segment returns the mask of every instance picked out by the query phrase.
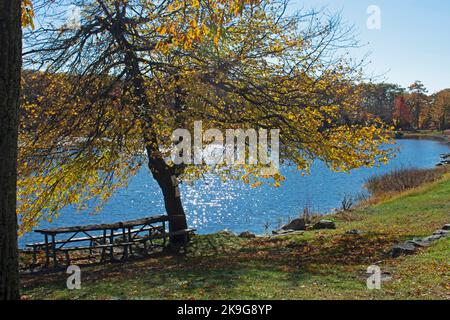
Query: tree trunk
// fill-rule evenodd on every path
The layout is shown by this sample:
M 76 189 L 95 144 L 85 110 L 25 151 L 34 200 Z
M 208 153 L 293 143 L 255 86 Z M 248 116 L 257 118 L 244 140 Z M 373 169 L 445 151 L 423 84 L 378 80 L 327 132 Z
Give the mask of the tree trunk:
M 169 230 L 172 232 L 187 228 L 187 223 L 180 196 L 177 180 L 174 171 L 168 167 L 158 150 L 159 144 L 152 127 L 152 108 L 149 102 L 147 94 L 145 90 L 146 84 L 140 69 L 138 55 L 132 45 L 124 36 L 126 28 L 123 24 L 125 10 L 117 14 L 116 19 L 111 25 L 105 24 L 123 51 L 124 52 L 127 75 L 132 81 L 135 96 L 139 99 L 139 103 L 140 107 L 137 111 L 145 121 L 143 128 L 143 133 L 149 160 L 149 168 L 162 191 L 164 199 L 166 211 L 170 219 L 169 224 Z M 184 236 L 176 236 L 170 238 L 171 244 L 176 244 L 185 240 Z
M 166 211 L 170 219 L 169 224 L 169 231 L 172 232 L 182 230 L 187 228 L 187 222 L 180 195 L 177 179 L 172 169 L 168 167 L 164 160 L 159 157 L 153 157 L 151 148 L 147 147 L 147 152 L 149 156 L 149 167 L 155 180 L 156 180 L 161 189 L 163 194 Z M 184 241 L 184 236 L 176 236 L 170 238 L 171 244 L 176 244 Z
M 21 58 L 21 12 L 19 0 L 0 0 L 0 129 L 0 300 L 12 300 L 19 299 L 19 282 L 17 236 L 16 195 L 17 169 L 16 170 L 17 154 L 18 118 L 20 86 Z

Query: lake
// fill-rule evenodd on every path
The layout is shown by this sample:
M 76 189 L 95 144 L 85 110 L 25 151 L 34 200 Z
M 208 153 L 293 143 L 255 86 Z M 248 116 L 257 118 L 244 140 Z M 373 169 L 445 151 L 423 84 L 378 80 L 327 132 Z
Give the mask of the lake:
M 232 181 L 223 183 L 215 177 L 209 175 L 202 181 L 197 181 L 193 186 L 181 185 L 181 192 L 190 227 L 196 228 L 200 234 L 216 232 L 225 229 L 239 232 L 248 230 L 260 234 L 265 232 L 265 226 L 269 226 L 269 230 L 275 229 L 290 218 L 298 217 L 306 205 L 316 212 L 327 213 L 339 207 L 344 196 L 361 194 L 364 190 L 363 185 L 366 179 L 373 175 L 388 172 L 396 168 L 407 167 L 432 168 L 439 162 L 441 154 L 450 152 L 448 144 L 431 140 L 397 140 L 399 151 L 397 157 L 379 168 L 366 168 L 354 170 L 350 173 L 336 173 L 331 171 L 320 162 L 315 163 L 309 176 L 302 176 L 295 168 L 283 167 L 280 171 L 286 176 L 286 180 L 279 189 L 266 186 L 254 189 L 242 183 Z M 156 183 L 152 178 L 147 168 L 143 168 L 130 182 L 129 187 L 116 193 L 105 206 L 101 212 L 95 215 L 90 215 L 86 212 L 78 212 L 73 208 L 64 209 L 60 217 L 51 223 L 43 222 L 40 227 L 53 227 L 114 222 L 161 214 L 165 212 L 161 193 Z M 22 248 L 25 243 L 42 240 L 40 235 L 29 233 L 19 239 L 19 244 Z

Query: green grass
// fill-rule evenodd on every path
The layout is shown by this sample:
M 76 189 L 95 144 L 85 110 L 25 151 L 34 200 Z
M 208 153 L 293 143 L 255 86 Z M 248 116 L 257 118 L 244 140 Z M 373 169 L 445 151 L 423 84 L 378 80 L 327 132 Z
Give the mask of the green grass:
M 352 212 L 331 216 L 337 223 L 337 230 L 309 231 L 301 235 L 278 238 L 262 238 L 246 240 L 221 234 L 194 237 L 189 255 L 165 256 L 120 264 L 82 267 L 82 290 L 66 290 L 66 273 L 58 273 L 22 277 L 22 293 L 24 299 L 450 299 L 450 238 L 443 239 L 414 255 L 394 259 L 389 256 L 389 249 L 397 242 L 417 236 L 426 236 L 450 221 L 450 177 L 446 176 L 443 180 L 428 186 L 419 188 Z M 384 283 L 381 290 L 369 291 L 366 286 L 366 268 L 376 263 L 382 270 L 391 274 L 392 280 Z M 345 231 L 356 229 L 366 231 L 363 235 L 346 235 Z

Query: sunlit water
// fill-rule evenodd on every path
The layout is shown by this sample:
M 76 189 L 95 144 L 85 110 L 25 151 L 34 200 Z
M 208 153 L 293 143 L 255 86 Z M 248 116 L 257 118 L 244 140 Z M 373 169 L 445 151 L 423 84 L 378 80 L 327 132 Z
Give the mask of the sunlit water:
M 388 164 L 379 168 L 361 169 L 355 170 L 350 173 L 333 173 L 320 162 L 315 163 L 309 176 L 302 176 L 295 168 L 285 167 L 281 170 L 287 179 L 279 189 L 266 186 L 254 189 L 244 184 L 233 181 L 224 183 L 212 176 L 207 176 L 205 180 L 196 182 L 193 186 L 181 185 L 181 192 L 190 227 L 197 228 L 198 233 L 210 233 L 225 229 L 229 229 L 238 232 L 249 230 L 256 233 L 265 233 L 267 226 L 270 231 L 276 228 L 283 222 L 298 215 L 306 205 L 318 212 L 327 213 L 339 207 L 344 196 L 361 194 L 364 190 L 363 185 L 366 179 L 373 175 L 390 171 L 396 168 L 403 167 L 432 168 L 440 161 L 440 155 L 450 151 L 448 145 L 436 141 L 422 140 L 400 140 L 396 143 L 399 150 L 397 157 Z M 89 216 L 89 210 L 78 212 L 73 208 L 66 208 L 59 218 L 50 223 L 44 222 L 40 227 L 52 227 L 114 222 L 161 214 L 165 212 L 161 192 L 149 172 L 145 167 L 132 179 L 127 189 L 120 191 L 112 197 L 100 213 Z M 19 241 L 22 247 L 25 243 L 42 240 L 40 235 L 32 233 L 24 235 Z

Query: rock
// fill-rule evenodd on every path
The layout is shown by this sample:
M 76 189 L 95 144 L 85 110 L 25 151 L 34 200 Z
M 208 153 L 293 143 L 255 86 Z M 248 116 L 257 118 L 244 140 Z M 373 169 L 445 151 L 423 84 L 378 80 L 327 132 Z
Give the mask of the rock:
M 443 235 L 433 235 L 422 239 L 423 241 L 427 241 L 431 242 L 436 241 L 444 237 Z
M 281 227 L 282 230 L 295 230 L 293 231 L 302 230 L 306 230 L 306 226 L 307 224 L 304 218 L 299 218 L 291 221 L 287 224 Z
M 381 281 L 384 282 L 392 281 L 392 279 L 393 279 L 391 274 L 388 272 L 382 272 L 381 277 Z
M 412 243 L 404 242 L 406 243 L 402 243 L 395 245 L 392 249 L 392 257 L 396 258 L 402 255 L 410 255 L 415 253 L 416 252 L 416 248 Z
M 433 235 L 439 236 L 446 237 L 450 236 L 450 231 L 448 230 L 438 230 L 434 232 Z
M 423 239 L 416 239 L 414 240 L 410 240 L 405 242 L 408 243 L 412 244 L 416 247 L 427 247 L 431 245 L 431 241 Z
M 239 234 L 240 239 L 241 238 L 245 238 L 249 239 L 252 238 L 256 238 L 256 235 L 248 231 L 246 231 Z
M 226 236 L 231 236 L 235 237 L 236 235 L 235 233 L 227 229 L 224 230 L 220 231 L 219 230 L 218 234 Z
M 313 229 L 317 230 L 324 229 L 336 229 L 336 227 L 335 222 L 328 220 L 320 220 L 320 221 L 315 224 L 314 223 Z
M 450 229 L 450 224 L 447 224 L 443 226 L 442 229 L 443 230 L 449 231 Z
M 354 230 L 350 230 L 346 232 L 346 234 L 351 235 L 360 235 L 364 232 L 363 231 L 355 229 Z
M 277 235 L 288 234 L 296 231 L 292 230 L 285 230 L 281 229 L 279 230 L 273 230 L 272 233 L 273 235 Z
M 300 235 L 304 233 L 304 231 L 302 230 L 294 231 L 296 230 L 275 230 L 271 232 L 274 236 L 291 235 Z

